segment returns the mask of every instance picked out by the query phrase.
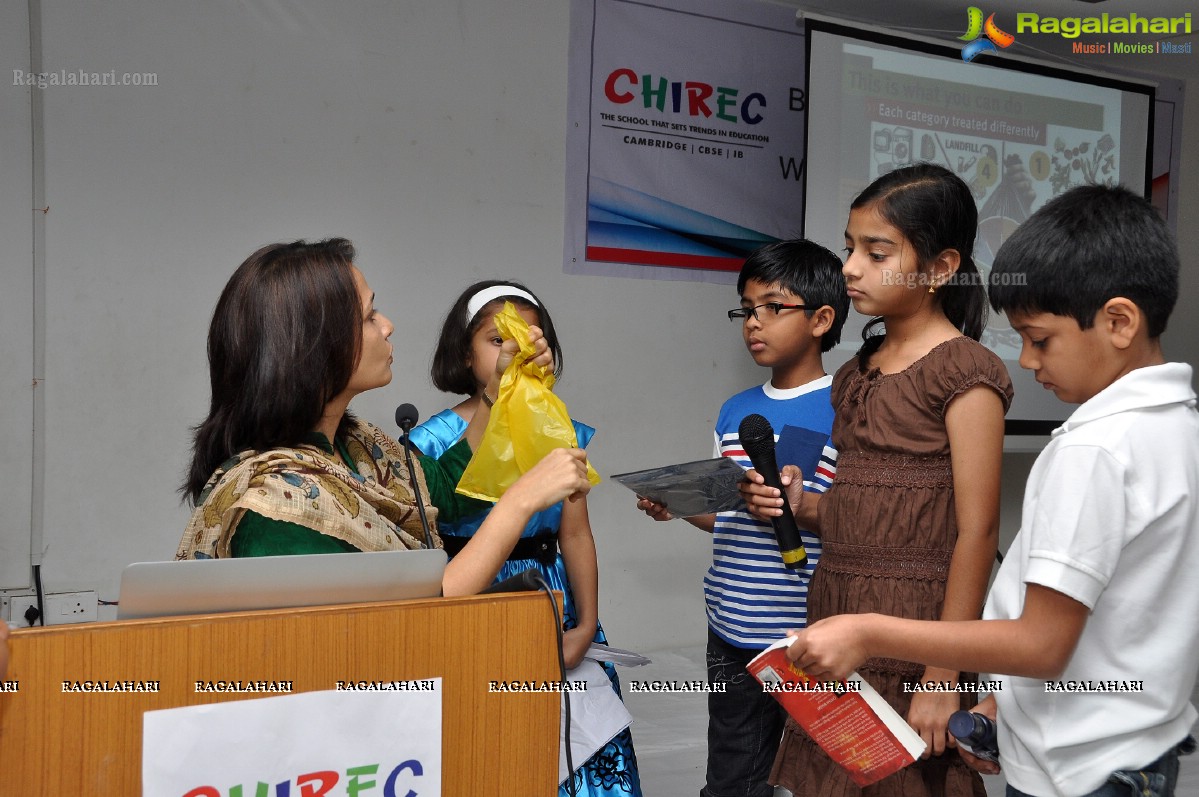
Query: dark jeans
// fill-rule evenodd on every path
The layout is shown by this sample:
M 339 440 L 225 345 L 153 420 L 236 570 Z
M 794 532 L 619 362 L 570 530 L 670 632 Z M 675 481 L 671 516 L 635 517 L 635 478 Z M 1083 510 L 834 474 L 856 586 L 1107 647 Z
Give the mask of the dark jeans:
M 764 692 L 756 679 L 746 671 L 746 664 L 761 652 L 731 646 L 709 629 L 707 648 L 708 680 L 710 684 L 726 684 L 724 693 L 712 691 L 708 696 L 709 721 L 706 782 L 700 797 L 771 797 L 773 790 L 767 781 L 779 744 L 786 717 L 785 712 L 772 695 Z
M 1179 776 L 1180 754 L 1187 754 L 1195 750 L 1195 740 L 1190 736 L 1183 742 L 1149 765 L 1139 770 L 1124 770 L 1113 772 L 1106 783 L 1098 789 L 1083 797 L 1174 797 L 1176 784 Z M 1006 789 L 1006 797 L 1033 797 L 1008 785 Z

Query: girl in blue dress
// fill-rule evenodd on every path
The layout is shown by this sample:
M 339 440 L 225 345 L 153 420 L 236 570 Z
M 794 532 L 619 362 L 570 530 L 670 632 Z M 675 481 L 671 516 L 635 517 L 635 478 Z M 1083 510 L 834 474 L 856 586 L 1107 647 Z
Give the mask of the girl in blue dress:
M 482 404 L 490 407 L 496 397 L 487 393 L 488 380 L 493 374 L 502 343 L 493 318 L 509 300 L 529 324 L 540 327 L 553 354 L 556 377 L 562 371 L 563 357 L 549 312 L 534 294 L 519 283 L 490 280 L 476 283 L 465 290 L 452 306 L 443 325 L 431 368 L 432 381 L 441 391 L 467 396 L 461 403 L 440 412 L 412 430 L 411 441 L 425 455 L 437 458 L 461 439 L 472 417 Z M 598 580 L 595 548 L 585 498 L 552 506 L 534 515 L 495 580 L 502 580 L 535 566 L 552 588 L 564 593 L 563 652 L 567 668 L 578 666 L 591 642 L 607 643 L 597 617 Z M 559 791 L 561 795 L 625 796 L 642 794 L 630 732 L 627 728 L 590 758 Z M 477 500 L 478 510 L 449 523 L 439 522 L 439 531 L 446 551 L 452 558 L 469 540 L 495 505 Z M 572 420 L 580 448 L 585 448 L 596 430 Z M 602 663 L 616 693 L 620 695 L 618 678 L 611 663 Z

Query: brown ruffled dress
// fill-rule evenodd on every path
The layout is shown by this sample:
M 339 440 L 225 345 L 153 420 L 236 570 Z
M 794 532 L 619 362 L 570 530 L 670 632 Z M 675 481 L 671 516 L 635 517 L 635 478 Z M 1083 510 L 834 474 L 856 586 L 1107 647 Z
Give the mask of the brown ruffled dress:
M 831 389 L 834 408 L 833 442 L 839 451 L 836 478 L 819 506 L 823 553 L 808 592 L 808 622 L 839 614 L 874 612 L 915 619 L 939 619 L 957 532 L 949 443 L 944 422 L 945 410 L 953 398 L 978 385 L 986 385 L 1000 394 L 1006 411 L 1014 391 L 1002 360 L 965 335 L 942 343 L 900 373 L 884 374 L 875 368 L 862 372 L 855 357 L 838 370 Z M 964 765 L 956 751 L 916 763 L 874 785 L 861 789 L 792 720 L 788 721 L 769 781 L 804 797 L 986 797 L 980 776 Z M 913 695 L 903 690 L 903 683 L 919 683 L 924 666 L 896 660 L 873 658 L 857 670 L 905 718 Z M 977 703 L 976 694 L 962 693 L 963 708 Z

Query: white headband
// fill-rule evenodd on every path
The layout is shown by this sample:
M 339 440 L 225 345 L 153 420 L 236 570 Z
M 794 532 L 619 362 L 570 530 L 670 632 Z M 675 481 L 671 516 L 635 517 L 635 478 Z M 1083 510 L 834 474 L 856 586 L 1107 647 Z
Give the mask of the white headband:
M 538 302 L 531 294 L 526 291 L 511 285 L 497 285 L 481 289 L 469 299 L 467 305 L 467 324 L 471 322 L 482 308 L 495 299 L 505 296 L 517 296 L 525 299 L 535 306 L 539 306 Z

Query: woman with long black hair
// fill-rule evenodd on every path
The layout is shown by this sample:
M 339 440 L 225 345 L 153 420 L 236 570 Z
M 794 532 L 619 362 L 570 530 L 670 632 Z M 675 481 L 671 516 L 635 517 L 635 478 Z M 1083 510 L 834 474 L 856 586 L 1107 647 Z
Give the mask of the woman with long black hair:
M 207 418 L 196 427 L 192 460 L 181 491 L 196 507 L 176 554 L 179 559 L 420 548 L 423 534 L 401 445 L 377 428 L 347 411 L 355 395 L 391 382 L 393 324 L 375 308 L 374 294 L 354 263 L 354 246 L 343 238 L 312 243 L 301 241 L 263 246 L 240 265 L 221 294 L 209 329 L 208 346 L 212 398 Z M 534 512 L 588 491 L 584 453 L 576 449 L 556 449 L 510 487 L 471 543 L 447 565 L 442 586 L 445 595 L 472 594 L 490 584 Z M 490 418 L 486 409 L 477 415 L 462 441 L 437 460 L 422 457 L 415 477 L 432 519 L 458 504 L 453 488 Z M 510 340 L 491 374 L 492 394 L 517 348 Z M 553 360 L 539 328 L 529 330 L 541 365 Z

